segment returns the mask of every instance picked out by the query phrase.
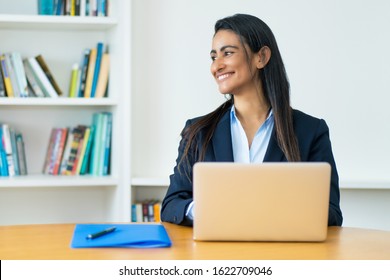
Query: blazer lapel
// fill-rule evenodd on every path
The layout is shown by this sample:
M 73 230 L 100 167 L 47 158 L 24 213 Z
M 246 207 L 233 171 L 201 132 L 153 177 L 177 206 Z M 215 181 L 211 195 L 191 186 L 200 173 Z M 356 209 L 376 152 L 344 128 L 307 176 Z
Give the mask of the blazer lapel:
M 218 124 L 215 130 L 214 134 L 212 138 L 212 144 L 214 152 L 215 160 L 218 161 L 234 162 L 231 136 L 230 117 L 230 110 L 228 110 L 221 119 Z
M 264 162 L 274 162 L 287 161 L 286 158 L 283 153 L 278 144 L 276 139 L 276 135 L 275 128 L 274 129 L 268 145 L 266 153 L 264 157 Z

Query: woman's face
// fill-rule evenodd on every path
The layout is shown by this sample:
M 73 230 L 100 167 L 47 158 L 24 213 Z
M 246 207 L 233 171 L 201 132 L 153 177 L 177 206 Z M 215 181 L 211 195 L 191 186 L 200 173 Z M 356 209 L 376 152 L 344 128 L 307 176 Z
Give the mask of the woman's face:
M 212 61 L 211 68 L 211 72 L 217 83 L 220 91 L 223 94 L 230 94 L 237 95 L 254 88 L 258 85 L 257 80 L 258 79 L 256 63 L 256 56 L 251 51 L 247 45 L 243 46 L 238 35 L 230 30 L 220 30 L 215 35 L 212 41 L 212 49 L 210 53 Z M 246 54 L 247 52 L 249 56 L 249 65 L 248 62 L 248 58 Z

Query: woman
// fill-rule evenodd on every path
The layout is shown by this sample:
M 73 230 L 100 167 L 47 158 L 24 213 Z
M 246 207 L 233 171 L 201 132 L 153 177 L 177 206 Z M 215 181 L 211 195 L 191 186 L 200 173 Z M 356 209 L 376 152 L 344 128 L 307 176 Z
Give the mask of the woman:
M 289 84 L 284 66 L 274 35 L 268 26 L 258 18 L 250 15 L 238 14 L 216 21 L 210 56 L 212 60 L 211 72 L 217 83 L 221 93 L 229 96 L 229 99 L 214 111 L 204 116 L 189 120 L 182 132 L 182 139 L 179 146 L 179 153 L 173 175 L 170 176 L 170 185 L 162 204 L 161 215 L 162 221 L 191 226 L 193 221 L 192 166 L 199 161 L 270 162 L 283 161 L 296 162 L 300 161 L 327 162 L 332 166 L 328 225 L 341 226 L 343 220 L 339 204 L 340 199 L 338 181 L 338 175 L 331 147 L 328 128 L 324 120 L 318 119 L 291 108 L 289 94 Z

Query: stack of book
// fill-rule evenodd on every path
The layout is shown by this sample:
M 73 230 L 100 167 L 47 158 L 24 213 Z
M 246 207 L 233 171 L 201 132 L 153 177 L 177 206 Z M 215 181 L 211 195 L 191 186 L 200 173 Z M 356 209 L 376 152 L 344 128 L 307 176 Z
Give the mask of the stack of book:
M 0 176 L 10 176 L 27 175 L 27 168 L 25 152 L 23 137 L 21 133 L 8 125 L 4 123 L 0 125 Z
M 38 14 L 43 15 L 57 15 L 80 16 L 102 16 L 104 17 L 109 15 L 109 6 L 110 0 L 38 0 Z
M 23 60 L 19 52 L 12 52 L 8 53 L 0 54 L 1 71 L 0 80 L 0 97 L 51 97 L 55 98 L 61 95 L 62 92 L 46 62 L 42 55 L 38 55 L 35 57 L 30 57 Z
M 72 68 L 71 79 L 69 89 L 69 97 L 101 98 L 107 96 L 107 90 L 109 74 L 109 58 L 108 47 L 106 47 L 104 51 L 104 45 L 102 42 L 98 42 L 95 48 L 88 48 L 84 50 L 79 64 L 75 63 Z
M 159 222 L 161 221 L 160 217 L 160 213 L 161 203 L 159 200 L 155 200 L 151 199 L 153 200 L 146 200 L 137 202 L 133 204 L 132 203 L 131 212 L 131 221 L 134 222 Z
M 52 128 L 43 168 L 43 173 L 53 175 L 82 175 L 89 174 L 98 176 L 102 176 L 110 174 L 111 133 L 112 131 L 112 113 L 108 112 L 102 112 L 93 114 L 93 120 L 91 126 L 81 125 L 71 128 Z

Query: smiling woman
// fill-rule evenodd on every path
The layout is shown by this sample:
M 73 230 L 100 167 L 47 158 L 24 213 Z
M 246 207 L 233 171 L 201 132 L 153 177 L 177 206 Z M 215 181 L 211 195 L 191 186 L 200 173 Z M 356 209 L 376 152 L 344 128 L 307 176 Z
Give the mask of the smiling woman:
M 220 92 L 228 96 L 228 100 L 214 111 L 204 116 L 188 120 L 182 132 L 182 139 L 179 146 L 179 153 L 174 170 L 174 174 L 170 176 L 170 185 L 162 204 L 161 217 L 163 221 L 186 225 L 193 225 L 193 207 L 192 170 L 195 163 L 201 161 L 225 161 L 250 163 L 296 161 L 316 162 L 321 161 L 329 163 L 332 167 L 328 225 L 342 225 L 342 215 L 339 205 L 339 186 L 338 177 L 329 137 L 329 130 L 325 121 L 291 108 L 290 101 L 290 88 L 284 65 L 274 36 L 270 28 L 260 19 L 251 15 L 237 14 L 223 19 L 216 22 L 210 55 L 212 60 L 211 72 L 217 83 Z

